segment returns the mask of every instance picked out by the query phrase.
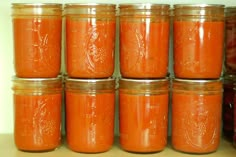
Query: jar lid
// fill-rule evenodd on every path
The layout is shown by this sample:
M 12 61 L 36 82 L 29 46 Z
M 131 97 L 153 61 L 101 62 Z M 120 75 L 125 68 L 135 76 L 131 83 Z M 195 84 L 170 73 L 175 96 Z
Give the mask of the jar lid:
M 115 87 L 116 83 L 114 78 L 97 79 L 83 79 L 71 78 L 67 77 L 66 79 L 65 77 L 65 85 L 66 89 L 79 90 L 106 90 L 115 89 Z
M 129 3 L 122 3 L 124 4 L 119 4 L 119 8 L 122 9 L 157 9 L 164 8 L 168 8 L 171 6 L 168 4 L 162 4 L 146 3 L 133 3 L 135 4 Z
M 133 79 L 121 78 L 119 81 L 119 88 L 122 89 L 139 90 L 149 91 L 158 90 L 162 90 L 167 91 L 169 88 L 169 78 L 157 79 Z
M 205 79 L 199 80 L 201 79 L 197 80 L 199 79 L 187 79 L 173 78 L 172 81 L 183 83 L 190 83 L 188 84 L 195 83 L 209 83 L 222 82 L 222 78 L 216 79 L 207 79 L 203 80 Z
M 56 78 L 21 78 L 14 76 L 12 80 L 13 81 L 13 85 L 12 89 L 16 92 L 14 93 L 32 93 L 37 94 L 48 93 L 52 93 L 56 91 L 59 92 L 61 92 L 62 86 L 62 77 L 60 76 Z
M 35 15 L 46 16 L 61 16 L 62 12 L 62 4 L 56 3 L 12 3 L 12 16 L 31 16 Z
M 116 6 L 116 4 L 108 3 L 69 3 L 65 4 L 65 9 L 69 7 L 73 7 L 71 8 L 76 7 L 78 8 L 79 7 L 94 7 L 98 6 L 105 7 L 110 7 L 115 8 Z
M 213 8 L 211 7 L 218 8 L 224 8 L 225 5 L 219 4 L 176 4 L 174 5 L 173 6 L 173 7 L 178 9 L 181 8 Z

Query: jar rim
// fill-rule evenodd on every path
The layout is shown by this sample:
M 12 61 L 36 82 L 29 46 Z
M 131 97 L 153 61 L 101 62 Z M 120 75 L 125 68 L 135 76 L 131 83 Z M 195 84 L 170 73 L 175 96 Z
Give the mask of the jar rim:
M 169 79 L 167 76 L 166 78 L 156 79 L 134 79 L 124 78 L 120 78 L 119 81 L 124 81 L 134 83 L 155 83 L 168 81 Z
M 12 7 L 17 8 L 26 7 L 24 6 L 31 7 L 62 7 L 62 4 L 60 3 L 12 3 Z
M 65 9 L 69 7 L 69 8 L 74 7 L 86 7 L 84 6 L 90 7 L 94 7 L 98 6 L 103 7 L 116 7 L 116 4 L 110 3 L 66 3 L 65 5 Z
M 15 76 L 13 76 L 12 79 L 14 81 L 23 81 L 36 82 L 51 81 L 58 81 L 62 80 L 62 76 L 60 76 L 53 78 L 22 78 Z
M 88 79 L 74 78 L 65 77 L 65 82 L 73 82 L 84 83 L 88 82 L 86 83 L 98 83 L 107 82 L 111 82 L 115 81 L 115 78 L 109 78 L 95 79 Z
M 184 79 L 176 78 L 172 78 L 172 81 L 184 83 L 206 83 L 221 82 L 222 80 L 222 78 L 216 79 L 204 79 L 206 80 L 202 79 L 197 80 L 199 79 Z
M 151 3 L 121 3 L 120 5 L 119 3 L 119 8 L 122 9 L 150 9 L 159 8 L 163 8 L 168 7 L 169 9 L 170 5 L 169 4 L 165 4 Z
M 222 4 L 206 4 L 202 3 L 204 4 L 176 4 L 172 6 L 176 9 L 183 8 L 190 8 L 194 7 L 201 8 L 213 8 L 211 7 L 223 8 L 226 6 Z

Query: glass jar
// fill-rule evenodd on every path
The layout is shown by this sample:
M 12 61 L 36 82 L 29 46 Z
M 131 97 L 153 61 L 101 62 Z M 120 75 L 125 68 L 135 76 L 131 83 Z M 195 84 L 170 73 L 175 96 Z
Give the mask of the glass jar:
M 103 4 L 90 3 L 86 4 L 66 4 L 65 7 L 66 31 L 66 70 L 69 77 L 80 78 L 104 78 L 111 77 L 114 71 L 114 61 L 115 43 L 116 21 L 116 5 L 112 4 Z
M 70 149 L 77 152 L 90 153 L 95 153 L 102 152 L 106 151 L 110 149 L 113 143 L 114 137 L 114 127 L 115 93 L 115 80 L 111 78 L 107 79 L 78 79 L 66 78 L 65 82 L 66 104 L 66 135 L 67 143 Z
M 36 151 L 36 152 L 53 150 L 59 146 L 61 141 L 61 116 L 62 94 L 62 82 L 60 77 L 56 78 L 43 79 L 43 78 L 32 79 L 30 78 L 22 78 L 14 77 L 13 82 L 13 86 L 12 88 L 14 92 L 13 96 L 14 102 L 14 138 L 16 147 L 20 150 L 27 151 Z
M 224 76 L 224 86 L 223 103 L 223 134 L 226 138 L 228 140 L 232 142 L 234 131 L 234 121 L 233 117 L 234 107 L 234 96 L 235 94 L 234 89 L 234 85 L 236 82 L 236 75 L 228 75 Z
M 119 82 L 119 127 L 120 135 L 119 139 L 121 147 L 126 151 L 135 152 L 139 152 L 143 153 L 154 152 L 160 151 L 164 149 L 167 143 L 167 132 L 168 110 L 168 97 L 169 81 L 167 78 L 163 79 L 148 80 L 144 79 L 128 79 L 122 78 Z
M 225 54 L 225 62 L 226 72 L 229 74 L 236 74 L 236 62 L 235 58 L 236 50 L 236 6 L 231 6 L 233 7 L 226 7 L 226 25 L 225 30 L 226 28 L 226 32 L 225 49 L 226 47 Z
M 196 4 L 193 5 L 181 4 L 174 5 L 173 30 L 173 43 L 174 49 L 173 53 L 174 57 L 174 74 L 176 78 L 195 79 L 216 79 L 220 77 L 222 72 L 223 56 L 224 34 L 224 5 L 218 5 Z
M 210 153 L 216 151 L 218 147 L 220 142 L 221 120 L 222 108 L 222 97 L 223 91 L 222 82 L 220 79 L 216 80 L 201 80 L 173 79 L 172 86 L 172 134 L 171 138 L 173 148 L 181 152 L 201 154 L 202 153 Z
M 158 4 L 143 3 L 139 4 L 120 4 L 119 9 L 120 9 L 119 16 L 120 23 L 119 28 L 120 26 L 119 34 L 120 32 L 120 70 L 122 77 L 131 78 L 166 78 L 168 71 L 168 65 L 169 43 L 169 5 L 165 4 Z
M 50 78 L 59 76 L 61 65 L 61 43 L 62 21 L 62 4 L 38 3 L 33 4 L 23 3 L 12 3 L 12 20 L 13 24 L 14 46 L 14 58 L 15 72 L 17 77 L 28 78 Z

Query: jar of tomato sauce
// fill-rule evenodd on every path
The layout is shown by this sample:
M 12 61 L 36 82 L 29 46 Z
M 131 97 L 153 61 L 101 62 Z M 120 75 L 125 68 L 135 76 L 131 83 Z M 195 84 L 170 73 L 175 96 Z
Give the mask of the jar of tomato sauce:
M 226 32 L 225 49 L 225 62 L 226 72 L 229 74 L 236 74 L 236 39 L 236 6 L 232 6 L 230 7 L 226 7 L 226 28 L 225 26 Z
M 35 79 L 29 78 L 22 78 L 14 77 L 13 82 L 13 86 L 12 88 L 14 92 L 13 96 L 14 104 L 14 138 L 16 147 L 20 150 L 36 152 L 47 151 L 53 150 L 59 146 L 61 142 L 61 116 L 62 94 L 62 82 L 61 77 L 55 78 L 39 78 Z
M 115 80 L 111 78 L 105 79 L 80 79 L 66 78 L 65 83 L 66 110 L 66 136 L 68 147 L 72 150 L 78 152 L 89 153 L 93 153 L 104 152 L 110 149 L 113 143 L 114 137 L 114 121 L 115 99 Z
M 173 148 L 181 152 L 201 154 L 202 153 L 210 153 L 216 151 L 219 145 L 220 141 L 221 122 L 222 106 L 222 94 L 223 89 L 222 84 L 222 80 L 201 80 L 173 79 L 172 86 L 172 140 L 172 144 Z
M 122 77 L 131 78 L 166 78 L 168 71 L 169 37 L 169 5 L 165 4 L 158 4 L 142 3 L 140 4 L 120 4 L 119 9 L 120 10 L 119 14 L 120 26 L 119 24 L 120 42 L 120 70 Z
M 150 80 L 144 79 L 130 79 L 122 78 L 119 82 L 119 126 L 120 135 L 119 140 L 121 146 L 125 151 L 146 153 L 151 152 L 156 152 L 160 151 L 164 149 L 167 143 L 167 132 L 168 110 L 168 101 L 169 81 L 167 78 L 163 79 L 155 79 Z
M 112 4 L 99 4 L 90 3 L 86 4 L 65 4 L 66 42 L 66 70 L 69 77 L 80 78 L 107 78 L 112 76 L 114 71 L 114 61 L 115 43 L 116 21 L 116 5 Z
M 17 77 L 30 78 L 50 78 L 59 76 L 61 65 L 61 43 L 62 21 L 62 4 L 44 3 L 29 4 L 27 3 L 12 3 L 12 20 L 13 24 L 14 46 L 14 60 L 15 72 Z
M 195 79 L 216 79 L 220 77 L 222 72 L 223 56 L 224 34 L 224 5 L 218 5 L 196 4 L 192 5 L 184 4 L 175 4 L 173 14 L 174 14 L 173 21 L 173 43 L 174 49 L 173 53 L 174 57 L 174 74 L 176 78 Z
M 234 131 L 234 95 L 235 95 L 234 86 L 236 82 L 236 75 L 225 75 L 224 78 L 224 85 L 223 102 L 223 133 L 227 140 L 231 141 L 232 142 Z

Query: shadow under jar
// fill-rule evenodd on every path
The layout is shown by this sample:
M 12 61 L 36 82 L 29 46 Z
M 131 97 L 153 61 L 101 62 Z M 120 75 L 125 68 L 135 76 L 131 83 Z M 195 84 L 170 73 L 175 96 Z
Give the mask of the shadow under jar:
M 174 59 L 174 74 L 176 78 L 195 79 L 216 79 L 220 77 L 222 72 L 223 60 L 224 31 L 224 5 L 217 5 L 197 4 L 193 5 L 181 4 L 175 4 L 173 12 L 173 43 L 174 49 L 173 53 Z
M 169 5 L 165 4 L 151 4 L 149 3 L 145 4 L 120 4 L 119 9 L 119 16 L 120 52 L 120 68 L 121 76 L 127 78 L 166 78 L 168 71 L 169 37 Z
M 14 60 L 15 72 L 17 77 L 28 78 L 51 78 L 56 77 L 60 74 L 61 62 L 61 43 L 62 21 L 62 4 L 46 3 L 37 3 L 33 4 L 21 3 L 12 3 L 12 20 L 13 24 L 14 46 Z
M 122 78 L 119 82 L 119 129 L 120 135 L 119 139 L 121 148 L 127 151 L 133 152 L 146 153 L 156 152 L 160 151 L 164 149 L 167 143 L 167 131 L 168 111 L 169 79 L 157 79 L 149 80 L 145 79 L 141 80 L 135 79 L 128 79 Z
M 206 153 L 210 153 L 216 151 L 219 145 L 220 141 L 221 122 L 222 106 L 222 97 L 223 91 L 222 82 L 220 79 L 216 80 L 197 80 L 177 79 L 173 79 L 172 84 L 172 133 L 171 137 L 172 145 L 174 149 L 182 152 L 199 154 Z
M 108 79 L 78 79 L 66 78 L 65 82 L 66 112 L 66 138 L 68 146 L 70 149 L 76 152 L 89 153 L 96 153 L 108 151 L 111 147 L 113 143 L 114 139 L 114 121 L 115 99 L 115 80 L 110 78 Z
M 114 71 L 114 62 L 115 42 L 116 22 L 115 9 L 115 5 L 111 4 L 96 4 L 92 3 L 90 4 L 66 4 L 65 7 L 66 38 L 66 70 L 69 77 L 78 78 L 106 78 L 111 77 Z
M 34 79 L 28 78 L 20 78 L 14 77 L 13 82 L 13 86 L 12 88 L 14 92 L 13 96 L 14 104 L 14 138 L 16 147 L 20 150 L 26 151 L 37 152 L 48 151 L 53 150 L 59 146 L 61 142 L 61 116 L 62 94 L 62 81 L 60 77 L 56 78 L 43 79 L 41 78 Z

